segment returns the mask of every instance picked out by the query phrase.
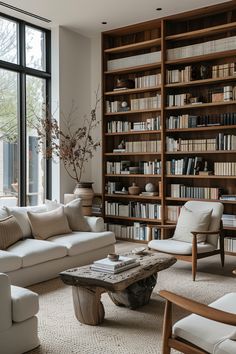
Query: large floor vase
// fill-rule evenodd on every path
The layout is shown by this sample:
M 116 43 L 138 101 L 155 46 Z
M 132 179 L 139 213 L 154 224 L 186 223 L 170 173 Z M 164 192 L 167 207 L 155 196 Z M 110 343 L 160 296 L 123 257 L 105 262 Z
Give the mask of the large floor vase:
M 92 215 L 92 201 L 94 196 L 94 192 L 92 186 L 93 182 L 79 182 L 76 186 L 74 192 L 78 197 L 82 199 L 83 211 L 84 215 L 88 216 Z

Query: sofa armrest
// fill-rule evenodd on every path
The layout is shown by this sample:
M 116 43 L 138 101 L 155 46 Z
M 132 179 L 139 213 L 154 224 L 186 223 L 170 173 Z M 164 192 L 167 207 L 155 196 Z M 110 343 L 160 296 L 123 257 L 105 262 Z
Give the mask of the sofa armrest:
M 0 273 L 0 331 L 3 331 L 9 329 L 12 325 L 11 302 L 11 289 L 9 279 L 7 275 L 2 273 Z
M 104 221 L 102 217 L 89 216 L 85 216 L 86 219 L 88 223 L 91 230 L 91 232 L 104 232 L 105 228 L 104 223 Z

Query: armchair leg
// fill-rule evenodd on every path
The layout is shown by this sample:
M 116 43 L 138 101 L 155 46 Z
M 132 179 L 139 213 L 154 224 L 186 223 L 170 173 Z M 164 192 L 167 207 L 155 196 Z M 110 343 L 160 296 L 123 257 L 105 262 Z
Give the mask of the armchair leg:
M 225 259 L 224 244 L 224 236 L 221 230 L 220 239 L 220 250 L 221 264 L 223 268 L 224 266 Z
M 171 353 L 171 349 L 169 346 L 168 341 L 172 334 L 172 304 L 170 301 L 166 300 L 165 310 L 164 314 L 163 331 L 163 339 L 162 354 L 169 354 Z
M 197 256 L 196 258 L 193 254 L 192 259 L 192 275 L 193 281 L 195 281 L 197 269 Z

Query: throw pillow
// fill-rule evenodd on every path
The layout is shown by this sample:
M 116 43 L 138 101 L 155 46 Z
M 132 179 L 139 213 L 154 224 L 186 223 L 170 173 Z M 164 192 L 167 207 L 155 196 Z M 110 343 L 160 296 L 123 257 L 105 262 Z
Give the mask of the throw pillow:
M 23 238 L 23 234 L 21 229 L 15 217 L 14 216 L 10 216 L 8 217 L 0 220 L 0 250 L 5 250 L 10 246 L 17 242 Z
M 212 210 L 199 210 L 198 212 L 194 211 L 194 212 L 184 206 L 182 206 L 180 214 L 178 220 L 173 238 L 174 239 L 180 241 L 188 242 L 192 242 L 192 235 L 191 231 L 208 231 L 210 224 L 211 220 Z M 197 242 L 205 242 L 206 238 L 206 235 L 199 235 L 197 238 Z
M 32 233 L 31 228 L 27 214 L 27 211 L 38 212 L 38 213 L 46 211 L 46 207 L 44 205 L 40 205 L 41 206 L 16 207 L 5 207 L 6 210 L 9 216 L 12 215 L 15 217 L 21 229 L 23 234 L 23 238 L 28 238 L 32 236 Z
M 63 205 L 59 203 L 58 204 L 57 200 L 53 200 L 45 199 L 45 205 L 47 209 L 47 211 L 55 210 L 56 209 L 61 206 Z
M 30 222 L 32 230 L 33 236 L 37 239 L 44 240 L 52 236 L 63 234 L 71 233 L 71 230 L 68 224 L 67 218 L 66 217 L 62 206 L 54 210 L 40 213 L 27 212 Z
M 79 198 L 73 200 L 64 206 L 65 216 L 66 214 L 69 224 L 70 228 L 74 231 L 91 231 L 90 227 L 86 219 L 83 214 L 82 205 L 82 200 Z

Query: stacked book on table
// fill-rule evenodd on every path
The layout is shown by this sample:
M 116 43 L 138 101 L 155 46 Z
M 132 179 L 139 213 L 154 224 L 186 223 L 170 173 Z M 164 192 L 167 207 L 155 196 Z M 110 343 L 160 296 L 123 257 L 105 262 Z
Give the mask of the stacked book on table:
M 93 270 L 108 273 L 116 274 L 129 269 L 137 266 L 140 265 L 139 261 L 138 261 L 134 258 L 124 256 L 120 256 L 118 261 L 114 261 L 109 259 L 110 258 L 105 258 L 100 260 L 94 261 L 92 265 L 91 266 L 91 270 Z

